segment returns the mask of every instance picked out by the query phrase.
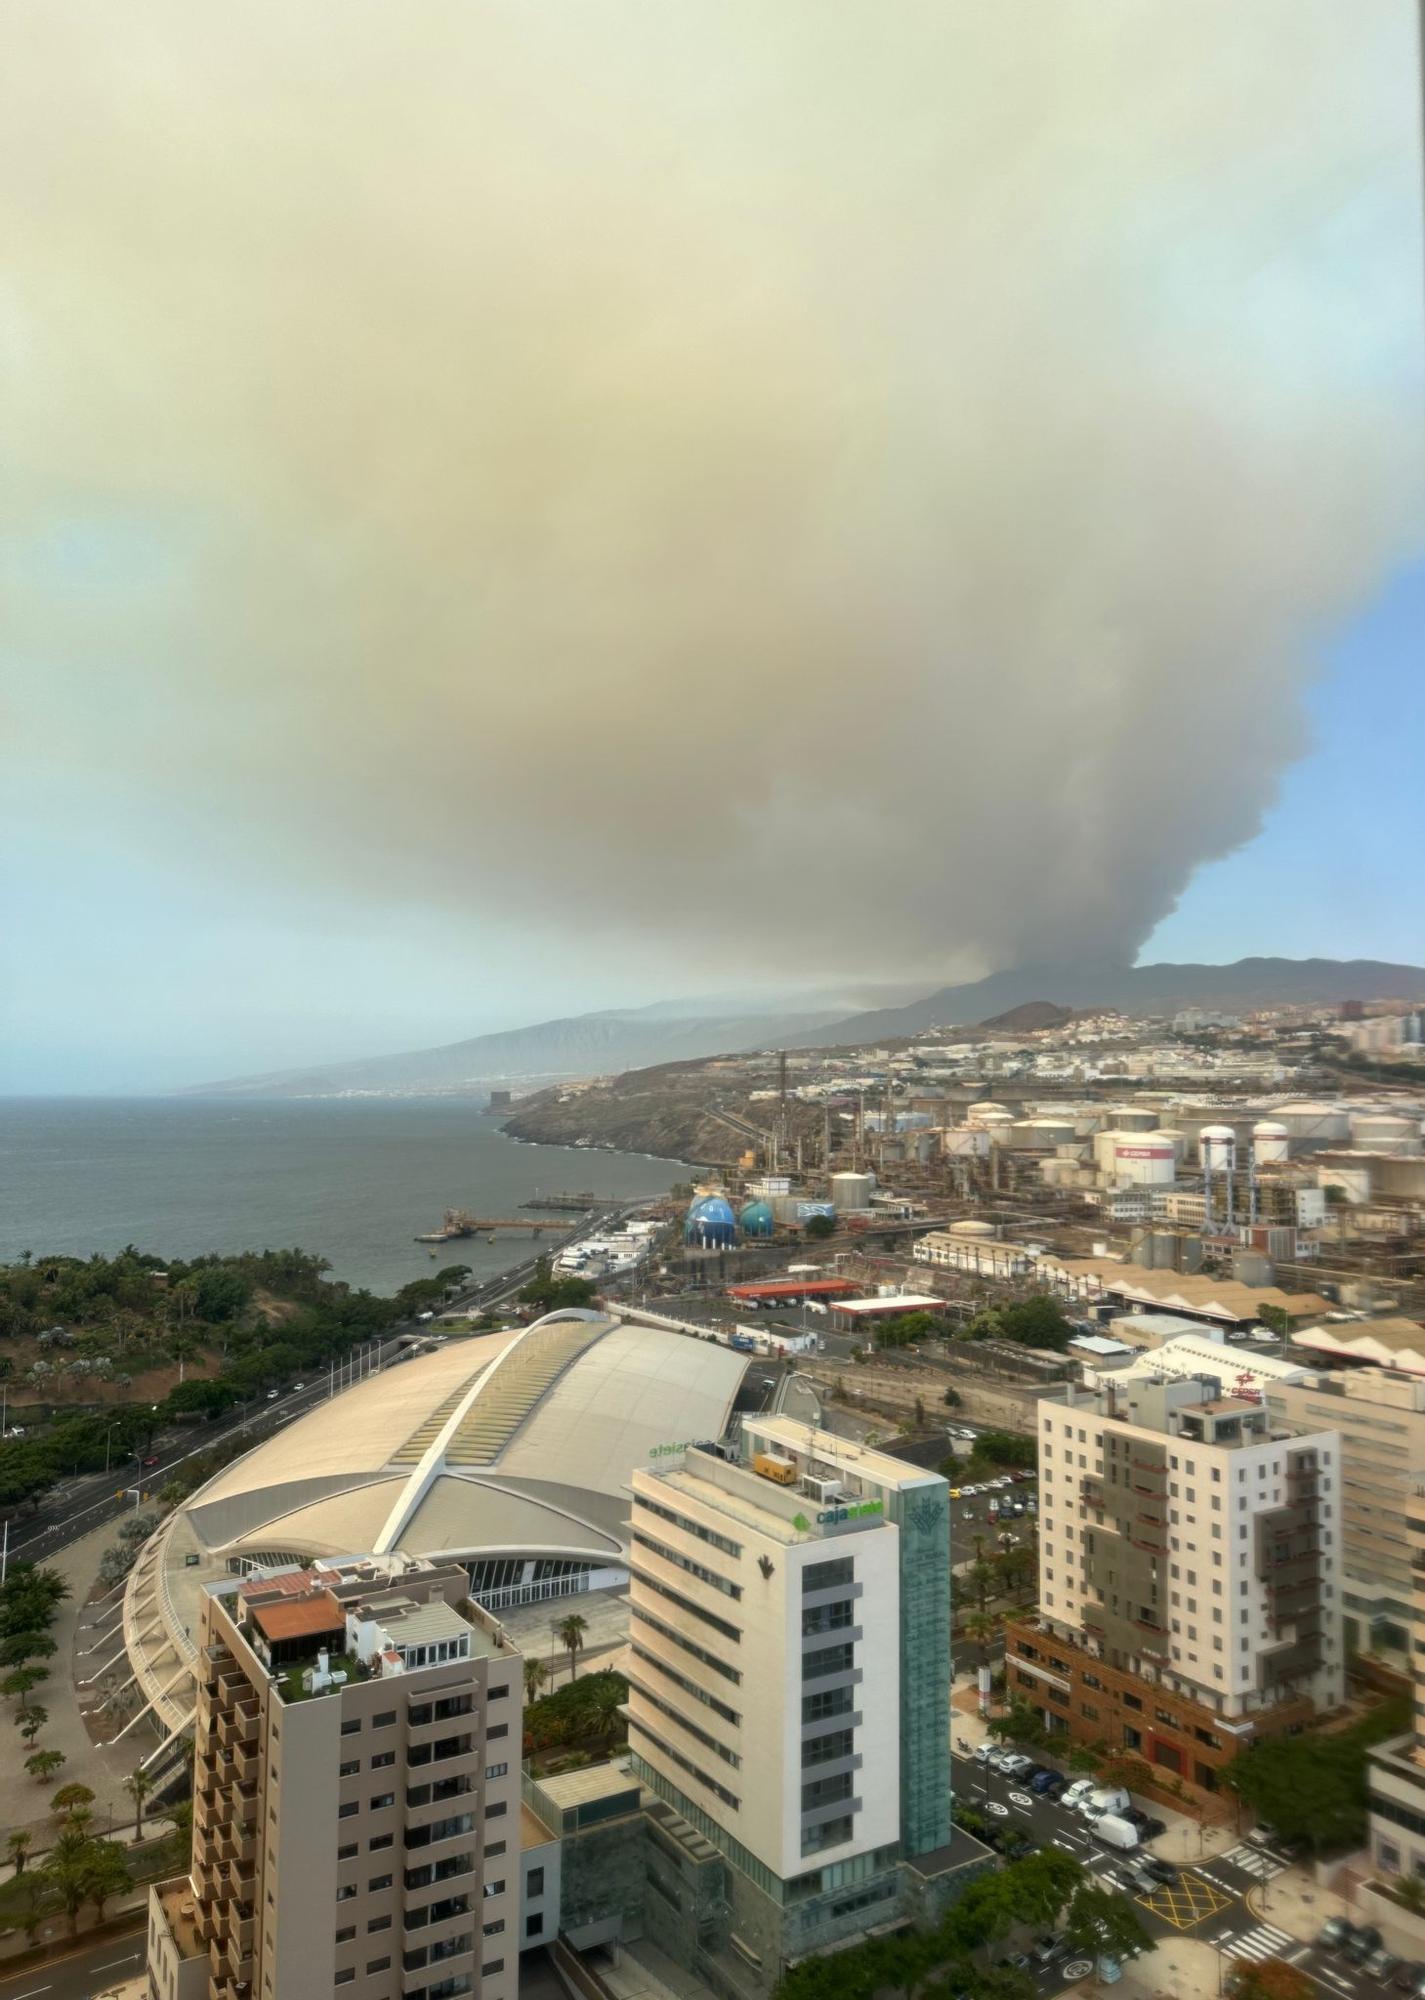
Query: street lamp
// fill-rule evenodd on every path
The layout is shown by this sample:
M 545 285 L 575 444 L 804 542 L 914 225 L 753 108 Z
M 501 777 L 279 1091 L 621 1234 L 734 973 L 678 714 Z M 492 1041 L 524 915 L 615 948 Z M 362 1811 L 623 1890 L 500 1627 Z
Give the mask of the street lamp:
M 106 1448 L 105 1471 L 106 1477 L 110 1470 L 110 1456 L 112 1432 L 118 1425 L 118 1419 L 108 1425 L 106 1432 Z

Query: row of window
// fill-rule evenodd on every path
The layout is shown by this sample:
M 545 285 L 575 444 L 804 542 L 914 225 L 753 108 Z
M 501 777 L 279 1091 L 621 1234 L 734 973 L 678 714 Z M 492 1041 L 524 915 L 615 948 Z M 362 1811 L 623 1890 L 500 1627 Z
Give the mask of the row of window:
M 631 1537 L 633 1544 L 647 1549 L 653 1554 L 734 1600 L 741 1600 L 742 1587 L 702 1564 L 635 1528 Z
M 740 1558 L 743 1552 L 742 1545 L 639 1493 L 634 1493 L 634 1504 L 693 1536 L 735 1558 Z
M 732 1768 L 740 1768 L 742 1760 L 739 1755 L 694 1723 L 675 1707 L 664 1701 L 645 1687 L 638 1687 L 639 1695 L 707 1748 L 711 1750 Z
M 645 1570 L 633 1568 L 632 1572 L 641 1586 L 676 1606 L 680 1610 L 692 1616 L 734 1643 L 741 1643 L 741 1629 L 699 1605 L 652 1577 Z
M 474 1697 L 468 1692 L 409 1704 L 406 1716 L 408 1726 L 419 1727 L 437 1721 L 470 1714 L 474 1706 Z M 394 1726 L 399 1719 L 399 1710 L 375 1712 L 369 1720 L 373 1730 Z M 342 1720 L 340 1734 L 350 1736 L 363 1732 L 364 1720 L 361 1716 L 350 1716 Z M 490 1701 L 507 1698 L 510 1692 L 510 1684 L 489 1687 L 486 1698 Z
M 742 1677 L 739 1670 L 717 1656 L 706 1651 L 686 1635 L 676 1631 L 651 1614 L 642 1604 L 631 1602 L 629 1606 L 631 1617 L 645 1624 L 705 1666 L 709 1667 L 731 1683 L 740 1685 Z
M 740 1725 L 740 1713 L 710 1694 L 661 1658 L 651 1653 L 634 1641 L 631 1646 L 634 1657 L 651 1667 L 687 1694 L 734 1726 Z
M 629 1727 L 648 1737 L 660 1753 L 678 1766 L 734 1810 L 740 1810 L 740 1798 L 728 1790 L 679 1751 L 656 1735 L 637 1717 L 629 1716 Z

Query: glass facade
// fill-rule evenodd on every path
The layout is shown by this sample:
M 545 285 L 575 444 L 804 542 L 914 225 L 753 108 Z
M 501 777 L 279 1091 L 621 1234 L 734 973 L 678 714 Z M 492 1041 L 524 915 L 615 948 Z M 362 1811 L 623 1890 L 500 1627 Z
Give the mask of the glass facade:
M 887 1495 L 888 1508 L 899 1529 L 900 1563 L 901 1759 L 901 1851 L 909 1859 L 948 1845 L 951 1839 L 950 1698 L 952 1677 L 951 1646 L 949 1488 L 943 1480 L 924 1487 Z

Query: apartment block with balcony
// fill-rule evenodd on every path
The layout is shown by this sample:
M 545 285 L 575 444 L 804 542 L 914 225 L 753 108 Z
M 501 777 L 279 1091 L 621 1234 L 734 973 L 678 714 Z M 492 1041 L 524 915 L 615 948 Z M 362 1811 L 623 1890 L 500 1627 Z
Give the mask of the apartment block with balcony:
M 395 1555 L 336 1562 L 208 1587 L 202 1605 L 195 1739 L 193 1844 L 190 1875 L 151 1891 L 148 1976 L 152 2000 L 305 2000 L 350 1992 L 351 2000 L 514 2000 L 518 1962 L 522 1684 L 519 1656 L 489 1616 L 470 1601 L 464 1567 Z
M 1334 1429 L 1291 1434 L 1275 1428 L 1260 1401 L 1223 1395 L 1221 1380 L 1211 1376 L 1183 1379 L 1137 1373 L 1040 1404 L 1040 1608 L 1038 1620 L 1010 1623 L 1005 1646 L 1010 1689 L 1080 1740 L 1108 1743 L 1210 1790 L 1224 1765 L 1257 1736 L 1299 1726 L 1317 1712 L 1339 1706 L 1345 1692 L 1340 1590 L 1341 1518 L 1340 1440 Z
M 712 1449 L 689 1448 L 660 1470 L 634 1473 L 631 1530 L 629 1747 L 633 1769 L 664 1809 L 653 1814 L 668 1854 L 719 1856 L 722 1892 L 703 1899 L 695 1934 L 680 1941 L 673 1925 L 659 1941 L 721 1992 L 766 1991 L 789 1962 L 902 1915 L 906 1905 L 905 1864 L 927 1866 L 950 1849 L 948 1488 L 939 1476 L 784 1418 L 748 1418 L 736 1461 Z
M 1412 1479 L 1403 1522 L 1409 1539 L 1414 1645 L 1412 1660 L 1414 1689 L 1412 1729 L 1405 1734 L 1378 1745 L 1369 1752 L 1369 1851 L 1379 1875 L 1388 1881 L 1409 1878 L 1425 1879 L 1425 1663 L 1425 1513 L 1425 1487 L 1418 1474 Z M 1386 1914 L 1398 1930 L 1407 1930 L 1406 1946 L 1412 1950 L 1425 1949 L 1425 1920 L 1417 1919 L 1407 1925 L 1406 1919 L 1396 1908 L 1372 1911 L 1377 1922 Z

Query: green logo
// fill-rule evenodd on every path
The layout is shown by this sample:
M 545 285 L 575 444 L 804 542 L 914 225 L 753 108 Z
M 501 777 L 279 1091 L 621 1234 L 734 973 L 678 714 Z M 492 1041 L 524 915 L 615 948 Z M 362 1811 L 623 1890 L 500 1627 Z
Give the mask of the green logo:
M 808 1532 L 812 1524 L 803 1513 L 799 1513 L 792 1518 L 792 1525 L 800 1532 Z

